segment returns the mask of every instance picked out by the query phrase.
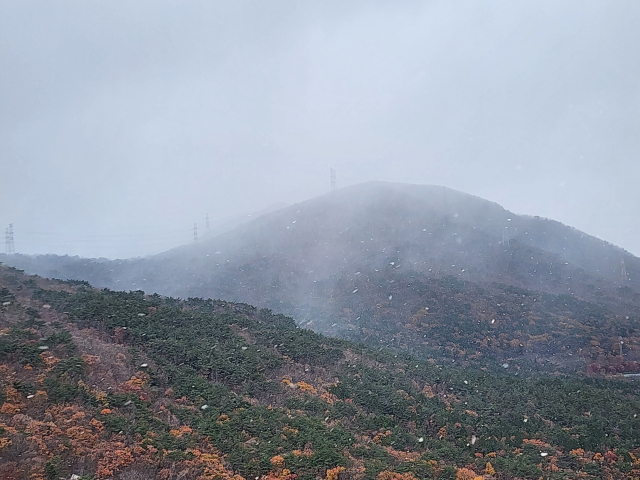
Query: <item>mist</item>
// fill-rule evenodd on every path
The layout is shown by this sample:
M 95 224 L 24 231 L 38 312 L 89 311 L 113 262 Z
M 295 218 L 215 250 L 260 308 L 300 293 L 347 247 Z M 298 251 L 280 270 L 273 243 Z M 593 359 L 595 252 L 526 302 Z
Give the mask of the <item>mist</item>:
M 377 180 L 446 186 L 491 200 L 514 212 L 552 218 L 640 254 L 640 226 L 633 221 L 640 198 L 637 188 L 640 115 L 640 60 L 636 51 L 640 6 L 635 2 L 349 2 L 237 2 L 230 3 L 126 2 L 4 2 L 0 3 L 0 226 L 14 225 L 16 252 L 119 258 L 152 254 L 193 241 L 195 223 L 202 239 L 209 214 L 211 231 L 275 204 L 293 204 L 329 191 L 329 167 L 336 168 L 339 187 Z

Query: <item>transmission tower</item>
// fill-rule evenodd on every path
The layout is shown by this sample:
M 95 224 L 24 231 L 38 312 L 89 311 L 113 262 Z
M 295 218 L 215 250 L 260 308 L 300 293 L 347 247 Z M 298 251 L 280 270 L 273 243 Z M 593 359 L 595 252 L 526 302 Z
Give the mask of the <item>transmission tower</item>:
M 209 238 L 210 234 L 210 229 L 209 216 L 210 215 L 206 214 L 206 223 L 205 238 Z
M 14 241 L 14 237 L 13 224 L 11 223 L 5 230 L 5 250 L 8 255 L 12 254 L 15 252 Z
M 337 189 L 337 182 L 336 173 L 335 169 L 331 168 L 330 167 L 331 183 L 331 191 L 333 191 Z
M 628 277 L 624 260 L 624 257 L 622 257 L 621 262 L 621 271 L 622 281 L 625 282 L 628 280 Z
M 509 246 L 510 244 L 510 239 L 508 229 L 508 227 L 504 227 L 502 234 L 502 244 L 505 245 Z
M 197 244 L 198 242 L 197 225 L 198 224 L 194 223 L 193 232 L 193 236 L 194 244 Z

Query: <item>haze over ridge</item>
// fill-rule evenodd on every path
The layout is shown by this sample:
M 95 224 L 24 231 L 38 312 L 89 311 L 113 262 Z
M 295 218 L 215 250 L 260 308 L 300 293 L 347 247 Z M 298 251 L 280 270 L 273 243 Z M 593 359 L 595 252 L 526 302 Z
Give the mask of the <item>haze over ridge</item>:
M 609 290 L 622 286 L 637 288 L 640 281 L 640 259 L 615 246 L 553 220 L 516 215 L 497 204 L 469 194 L 437 186 L 369 182 L 334 191 L 263 215 L 210 239 L 172 249 L 152 257 L 120 261 L 86 260 L 81 258 L 46 256 L 1 256 L 2 261 L 44 276 L 87 280 L 96 286 L 120 289 L 137 289 L 182 297 L 197 296 L 229 299 L 264 306 L 266 298 L 284 300 L 274 291 L 268 293 L 274 284 L 284 287 L 292 307 L 305 295 L 294 291 L 309 282 L 348 276 L 361 269 L 400 267 L 435 276 L 451 275 L 482 283 L 495 281 L 552 292 L 568 288 L 573 292 L 583 291 L 586 284 Z M 621 260 L 626 264 L 625 280 L 621 279 Z M 557 272 L 557 265 L 566 265 L 565 274 Z
M 516 215 L 493 202 L 445 187 L 384 182 L 368 182 L 338 190 L 268 213 L 208 240 L 176 248 L 152 257 L 114 261 L 62 256 L 0 255 L 0 261 L 42 276 L 87 281 L 99 288 L 138 291 L 184 298 L 220 299 L 269 309 L 292 317 L 298 326 L 333 336 L 411 351 L 420 355 L 496 366 L 511 358 L 533 363 L 531 368 L 570 371 L 594 361 L 611 362 L 607 352 L 619 347 L 618 339 L 623 337 L 630 360 L 640 360 L 640 349 L 635 326 L 640 318 L 640 259 L 616 246 L 550 219 Z
M 640 229 L 633 220 L 638 203 L 638 116 L 640 58 L 636 54 L 640 8 L 636 2 L 446 2 L 427 2 L 277 3 L 191 4 L 110 2 L 85 4 L 36 2 L 2 3 L 0 22 L 0 153 L 2 160 L 0 226 L 14 225 L 19 253 L 67 253 L 88 256 L 124 257 L 156 253 L 191 239 L 194 222 L 202 235 L 207 212 L 212 220 L 257 210 L 274 202 L 294 203 L 329 190 L 329 166 L 336 167 L 340 186 L 378 179 L 446 185 L 496 201 L 512 211 L 554 218 L 639 253 Z

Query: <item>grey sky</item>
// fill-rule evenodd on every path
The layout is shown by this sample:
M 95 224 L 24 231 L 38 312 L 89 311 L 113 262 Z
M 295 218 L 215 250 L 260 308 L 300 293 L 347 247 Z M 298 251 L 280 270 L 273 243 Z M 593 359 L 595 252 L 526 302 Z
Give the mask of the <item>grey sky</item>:
M 516 212 L 552 217 L 640 254 L 640 227 L 636 214 L 640 205 L 640 3 L 636 1 L 594 1 L 276 2 L 118 2 L 39 2 L 0 0 L 0 227 L 14 222 L 17 251 L 24 253 L 60 253 L 114 257 L 154 253 L 189 241 L 194 221 L 203 231 L 205 214 L 216 220 L 261 209 L 276 202 L 297 202 L 328 191 L 330 165 L 336 169 L 340 186 L 374 179 L 444 185 L 493 200 Z

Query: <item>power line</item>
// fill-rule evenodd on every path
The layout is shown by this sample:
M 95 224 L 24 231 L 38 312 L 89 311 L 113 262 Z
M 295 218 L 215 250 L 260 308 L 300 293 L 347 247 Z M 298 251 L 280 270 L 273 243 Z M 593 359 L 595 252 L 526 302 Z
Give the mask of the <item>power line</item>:
M 137 233 L 115 234 L 87 234 L 73 237 L 77 239 L 110 238 L 114 238 L 119 237 L 123 238 L 144 237 L 166 235 L 184 234 L 193 230 L 189 228 L 186 228 L 179 230 L 156 232 Z M 58 233 L 50 232 L 21 232 L 21 237 L 30 237 L 47 236 L 58 235 Z

